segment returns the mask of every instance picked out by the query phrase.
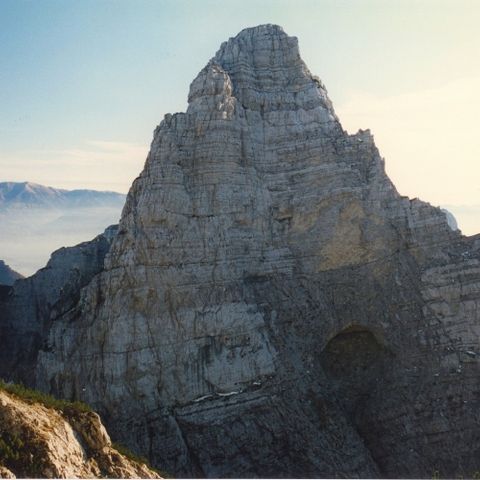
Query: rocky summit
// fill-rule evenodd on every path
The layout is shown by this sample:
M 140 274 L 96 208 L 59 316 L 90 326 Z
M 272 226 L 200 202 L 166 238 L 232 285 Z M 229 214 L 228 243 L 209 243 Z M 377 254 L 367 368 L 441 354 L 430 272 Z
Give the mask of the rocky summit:
M 19 273 L 10 268 L 3 260 L 0 260 L 0 287 L 7 286 L 12 286 L 15 281 L 24 277 Z
M 246 29 L 224 43 L 190 86 L 188 111 L 166 116 L 156 130 L 144 169 L 131 187 L 118 229 L 81 246 L 56 252 L 45 269 L 29 279 L 17 281 L 0 305 L 1 352 L 17 352 L 0 361 L 0 374 L 64 398 L 84 400 L 100 412 L 112 436 L 172 475 L 183 477 L 385 477 L 475 476 L 480 470 L 480 236 L 465 237 L 449 226 L 445 212 L 426 203 L 400 196 L 385 173 L 383 160 L 368 129 L 351 135 L 343 129 L 321 81 L 309 71 L 299 54 L 298 43 L 278 26 L 266 25 Z

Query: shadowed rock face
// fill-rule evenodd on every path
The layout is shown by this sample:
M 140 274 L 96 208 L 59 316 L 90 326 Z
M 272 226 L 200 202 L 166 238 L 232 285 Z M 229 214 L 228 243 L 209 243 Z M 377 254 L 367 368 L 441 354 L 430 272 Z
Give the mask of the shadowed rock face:
M 449 227 L 444 212 L 421 201 L 401 197 L 390 182 L 369 130 L 349 135 L 342 129 L 320 80 L 312 75 L 300 58 L 296 38 L 288 37 L 279 26 L 265 25 L 245 30 L 224 44 L 191 85 L 187 112 L 167 116 L 157 128 L 144 170 L 132 185 L 116 236 L 105 259 L 104 268 L 81 292 L 79 300 L 71 310 L 52 313 L 44 347 L 39 350 L 35 371 L 35 386 L 68 398 L 81 398 L 103 413 L 111 434 L 176 476 L 244 477 L 431 476 L 434 470 L 446 475 L 472 475 L 480 467 L 478 355 L 480 284 L 480 240 L 464 237 Z
M 17 279 L 23 278 L 23 276 L 17 272 L 13 270 L 2 260 L 0 260 L 0 286 L 3 287 L 8 286 L 12 286 Z
M 19 380 L 30 386 L 35 386 L 34 371 L 39 350 L 49 350 L 48 335 L 52 322 L 73 308 L 79 300 L 81 288 L 88 284 L 94 276 L 102 270 L 105 256 L 116 233 L 116 226 L 111 226 L 90 242 L 85 242 L 74 247 L 62 248 L 53 253 L 50 260 L 45 267 L 29 278 L 17 280 L 13 287 L 0 288 L 0 340 L 2 348 L 0 348 L 0 377 L 11 380 Z

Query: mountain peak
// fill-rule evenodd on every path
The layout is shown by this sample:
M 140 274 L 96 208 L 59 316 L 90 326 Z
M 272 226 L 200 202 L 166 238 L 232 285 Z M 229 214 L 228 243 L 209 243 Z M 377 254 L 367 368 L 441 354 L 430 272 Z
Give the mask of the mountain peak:
M 90 190 L 66 190 L 42 185 L 32 182 L 26 181 L 24 182 L 0 182 L 0 209 L 16 206 L 48 206 L 52 207 L 69 206 L 105 205 L 116 204 L 123 201 L 125 195 L 114 192 L 110 192 Z
M 190 88 L 188 113 L 208 114 L 212 117 L 231 118 L 248 110 L 269 116 L 275 124 L 280 116 L 291 115 L 294 122 L 303 123 L 304 121 L 317 123 L 325 131 L 330 130 L 342 131 L 324 86 L 318 78 L 312 75 L 300 56 L 297 38 L 288 36 L 280 26 L 268 24 L 242 30 L 239 34 L 225 42 L 192 83 Z
M 0 312 L 12 334 L 0 336 L 0 374 L 33 376 L 38 386 L 63 398 L 79 398 L 106 412 L 118 438 L 178 477 L 306 477 L 328 478 L 427 477 L 434 469 L 449 477 L 480 471 L 480 458 L 470 453 L 480 449 L 476 396 L 480 390 L 477 373 L 479 309 L 471 307 L 480 303 L 480 247 L 449 228 L 444 212 L 425 203 L 400 196 L 385 173 L 384 162 L 367 130 L 350 136 L 340 128 L 322 83 L 311 74 L 300 57 L 297 40 L 271 24 L 247 29 L 227 41 L 191 84 L 188 112 L 166 117 L 156 132 L 144 169 L 130 189 L 117 234 L 56 255 L 55 260 L 31 279 L 32 289 L 16 289 Z
M 240 31 L 234 38 L 244 37 L 249 36 L 247 37 L 260 36 L 281 36 L 286 37 L 288 36 L 280 25 L 274 24 L 262 24 L 252 27 L 248 27 Z
M 12 285 L 18 279 L 25 278 L 21 274 L 17 272 L 12 269 L 2 260 L 0 260 L 0 285 Z
M 300 65 L 307 71 L 308 70 L 300 57 L 297 38 L 288 36 L 280 26 L 267 24 L 245 29 L 238 34 L 222 44 L 220 48 L 215 55 L 214 59 L 227 70 L 229 66 L 233 66 L 242 67 L 241 63 L 245 62 L 252 68 L 257 71 L 265 69 L 294 68 Z M 272 74 L 277 73 L 273 69 Z

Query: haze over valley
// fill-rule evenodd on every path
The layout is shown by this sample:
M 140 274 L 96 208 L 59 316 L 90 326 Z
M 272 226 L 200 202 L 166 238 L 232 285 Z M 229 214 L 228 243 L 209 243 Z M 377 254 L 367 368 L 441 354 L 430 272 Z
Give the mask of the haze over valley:
M 110 225 L 118 222 L 125 199 L 125 194 L 113 192 L 103 192 L 92 190 L 72 190 L 58 189 L 29 182 L 0 182 L 0 223 L 2 227 L 0 237 L 0 258 L 14 270 L 26 276 L 30 275 L 40 268 L 44 267 L 53 251 L 61 247 L 70 246 L 89 240 L 102 232 Z

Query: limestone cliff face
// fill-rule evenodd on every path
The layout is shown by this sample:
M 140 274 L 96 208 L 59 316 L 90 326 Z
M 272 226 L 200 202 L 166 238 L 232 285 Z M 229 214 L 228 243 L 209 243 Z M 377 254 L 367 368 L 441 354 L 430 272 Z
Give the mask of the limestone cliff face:
M 385 173 L 383 161 L 368 130 L 350 136 L 342 128 L 320 80 L 311 74 L 300 57 L 296 38 L 288 37 L 279 26 L 265 25 L 243 31 L 224 44 L 191 85 L 187 112 L 167 116 L 156 129 L 144 170 L 134 182 L 102 272 L 93 277 L 72 309 L 52 313 L 45 343 L 36 356 L 35 385 L 64 397 L 80 398 L 94 405 L 105 417 L 112 434 L 169 472 L 183 476 L 317 476 L 429 476 L 433 473 L 471 475 L 480 468 L 480 438 L 478 362 L 479 355 L 480 239 L 463 237 L 449 227 L 444 211 L 399 195 Z
M 47 407 L 37 402 L 28 402 L 13 394 L 0 390 L 0 478 L 161 478 L 158 474 L 150 469 L 143 463 L 127 458 L 115 449 L 98 415 L 94 412 L 62 411 Z
M 0 291 L 0 339 L 3 348 L 0 348 L 0 378 L 19 379 L 30 386 L 34 386 L 34 378 L 31 371 L 35 368 L 38 350 L 47 348 L 46 341 L 51 324 L 54 320 L 72 309 L 78 301 L 81 288 L 88 284 L 92 278 L 102 270 L 105 256 L 116 233 L 116 226 L 111 226 L 90 242 L 85 242 L 74 247 L 62 248 L 53 253 L 46 266 L 31 277 L 17 281 L 13 287 L 3 287 Z

